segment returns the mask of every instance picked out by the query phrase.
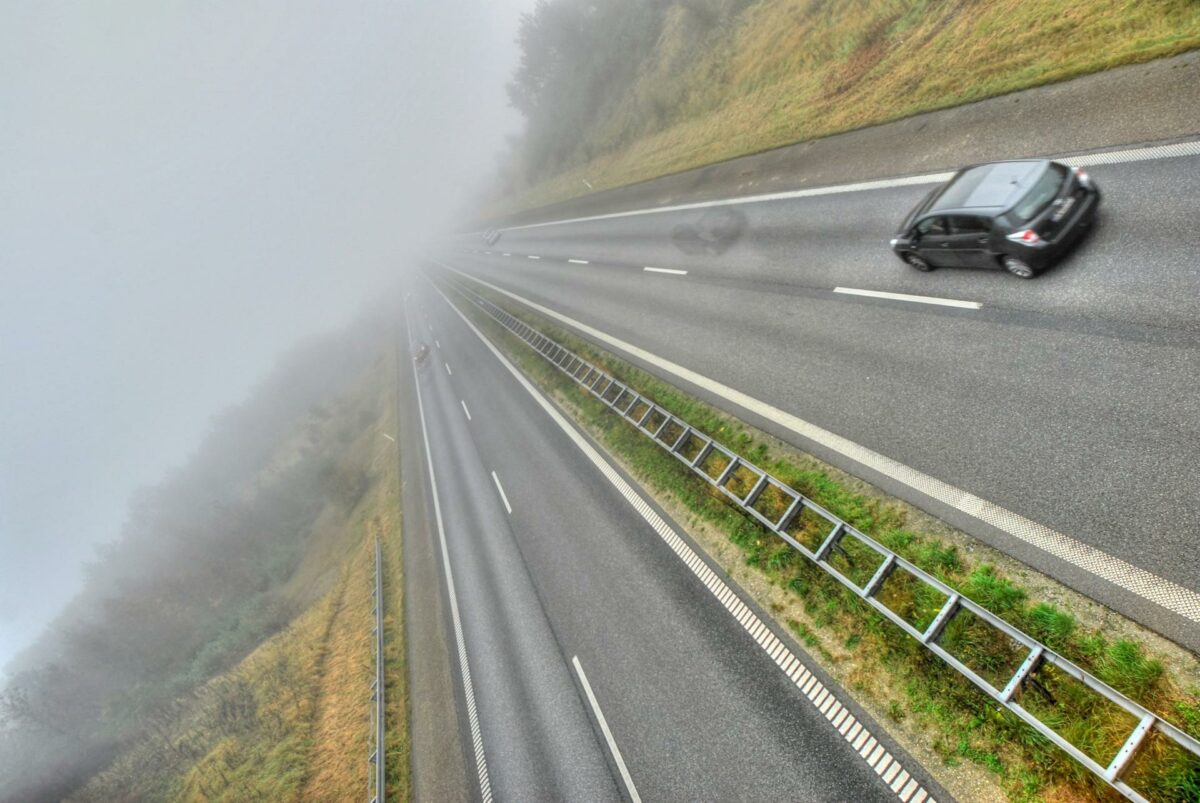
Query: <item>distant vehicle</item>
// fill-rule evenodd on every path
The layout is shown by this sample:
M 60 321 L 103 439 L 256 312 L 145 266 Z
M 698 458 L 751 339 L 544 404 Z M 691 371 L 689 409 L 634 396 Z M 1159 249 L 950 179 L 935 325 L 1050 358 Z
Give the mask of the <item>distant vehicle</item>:
M 995 162 L 962 169 L 944 185 L 931 192 L 909 214 L 890 245 L 902 260 L 918 270 L 927 271 L 940 267 L 1002 268 L 1021 278 L 1028 279 L 1055 263 L 1092 223 L 1100 200 L 1100 192 L 1084 170 L 1045 160 Z
M 426 344 L 421 343 L 416 350 L 413 358 L 415 363 L 418 367 L 423 365 L 427 360 L 430 352 L 429 348 Z

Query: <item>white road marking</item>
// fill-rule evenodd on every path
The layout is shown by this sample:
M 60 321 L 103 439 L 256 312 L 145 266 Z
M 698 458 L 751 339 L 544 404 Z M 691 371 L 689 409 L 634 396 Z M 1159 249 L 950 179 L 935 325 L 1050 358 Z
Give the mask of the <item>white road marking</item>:
M 439 349 L 441 348 L 440 343 L 435 337 L 435 344 Z
M 729 601 L 721 604 L 746 632 L 758 631 L 764 622 L 735 594 L 725 595 L 733 590 L 720 576 L 709 568 L 700 557 L 645 500 L 553 405 L 512 363 L 435 285 L 435 290 L 468 327 L 600 472 L 664 541 L 718 602 L 723 598 Z M 857 735 L 870 736 L 869 731 L 859 723 L 860 729 L 841 736 L 848 743 Z M 810 673 L 807 677 L 812 679 L 814 691 L 826 689 Z M 800 662 L 799 657 L 792 653 L 789 647 L 789 658 Z M 809 680 L 793 681 L 798 688 Z M 764 648 L 769 641 L 765 638 L 759 648 Z M 878 742 L 870 737 L 872 745 Z
M 381 433 L 385 438 L 392 442 L 396 442 L 394 437 L 387 433 Z
M 469 422 L 472 418 L 467 405 L 465 404 L 465 400 L 460 400 L 460 403 Z
M 588 260 L 572 259 L 567 259 L 568 262 L 576 264 L 590 264 Z
M 912 176 L 875 180 L 812 188 L 691 203 L 640 209 L 574 218 L 555 220 L 506 228 L 500 231 L 511 231 L 661 213 L 784 200 L 944 182 L 953 176 L 953 171 Z M 1200 155 L 1200 140 L 1186 142 L 1065 157 L 1056 160 L 1070 166 L 1092 166 Z
M 1193 622 L 1200 623 L 1200 594 L 1174 583 L 1098 549 L 919 471 L 699 373 L 495 285 L 438 262 L 442 267 L 480 284 L 584 335 L 708 392 L 790 431 L 992 526 L 1025 543 L 1029 544 Z
M 541 258 L 540 256 L 534 255 L 527 255 L 528 260 L 529 259 L 536 260 L 540 260 Z
M 493 799 L 471 676 L 452 573 L 436 484 L 436 479 L 421 398 L 420 379 L 418 373 L 413 372 L 423 439 L 440 547 L 461 674 L 482 800 L 486 803 L 490 803 Z M 411 329 L 408 336 L 411 342 Z
M 495 471 L 492 471 L 491 474 L 502 501 L 508 513 L 512 514 L 512 509 L 499 479 Z
M 487 255 L 491 255 L 493 253 L 490 251 L 485 251 L 484 253 Z
M 444 366 L 448 374 L 448 375 L 452 375 L 451 367 L 447 364 L 449 363 L 444 363 Z
M 687 275 L 688 271 L 686 270 L 672 269 L 646 266 L 642 269 L 647 272 L 651 272 L 678 275 Z
M 506 253 L 501 254 L 506 257 L 510 257 L 511 255 L 511 253 L 504 252 Z
M 842 287 L 834 287 L 833 292 L 852 295 L 876 298 L 928 304 L 969 309 L 980 309 L 983 305 L 978 302 L 888 292 Z
M 634 785 L 622 755 L 617 745 L 580 662 L 577 656 L 573 656 L 572 662 L 593 712 L 600 726 L 626 787 L 627 792 L 631 800 L 635 803 L 640 803 L 641 799 Z

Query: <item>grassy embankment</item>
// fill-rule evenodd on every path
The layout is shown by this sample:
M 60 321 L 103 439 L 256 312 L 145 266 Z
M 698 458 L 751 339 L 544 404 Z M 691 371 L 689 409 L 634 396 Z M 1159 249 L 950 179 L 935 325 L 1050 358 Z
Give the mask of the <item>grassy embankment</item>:
M 1058 800 L 1118 800 L 1114 792 L 985 695 L 777 537 L 725 502 L 724 497 L 472 305 L 464 301 L 459 305 L 530 376 L 627 467 L 777 620 L 791 629 L 827 669 L 906 741 L 915 754 L 941 758 L 940 779 L 965 799 Z M 605 370 L 721 443 L 747 457 L 794 488 L 1194 736 L 1200 736 L 1200 670 L 1194 657 L 1177 649 L 1165 658 L 1166 644 L 1152 638 L 1165 655 L 1149 655 L 1136 636 L 1114 637 L 1111 633 L 1136 630 L 1095 621 L 1083 626 L 1071 612 L 1033 596 L 1019 577 L 982 561 L 941 535 L 928 517 L 749 427 L 477 286 L 489 299 Z M 1126 714 L 1051 668 L 1036 675 L 1043 691 L 1029 684 L 1018 699 L 1042 720 L 1105 765 L 1134 723 Z M 1200 800 L 1200 762 L 1158 739 L 1139 758 L 1125 779 L 1153 800 Z M 959 614 L 939 643 L 993 682 L 1012 673 L 1023 656 L 1006 638 L 976 618 Z M 918 627 L 928 622 L 942 603 L 908 584 L 888 582 L 879 598 Z M 859 573 L 868 576 L 874 569 L 852 552 Z
M 406 681 L 404 658 L 398 467 L 394 444 L 381 436 L 395 431 L 394 375 L 382 358 L 373 371 L 335 405 L 325 425 L 341 434 L 342 448 L 335 458 L 345 476 L 362 478 L 337 489 L 336 497 L 319 518 L 302 559 L 283 591 L 303 612 L 231 670 L 212 679 L 177 707 L 175 717 L 160 724 L 155 737 L 133 746 L 76 797 L 80 800 L 126 799 L 131 796 L 190 801 L 358 800 L 366 796 L 369 768 L 367 763 L 374 664 L 373 629 L 374 539 L 383 542 L 387 686 L 388 794 L 395 799 L 407 799 L 409 778 Z
M 491 213 L 515 212 L 585 194 L 584 178 L 600 191 L 749 154 L 1132 63 L 1143 62 L 1200 47 L 1200 4 L 1187 0 L 1122 1 L 1090 0 L 1014 0 L 826 2 L 819 0 L 760 0 L 750 3 L 727 22 L 714 24 L 702 4 L 676 2 L 667 12 L 658 43 L 615 109 L 606 109 L 557 174 L 544 177 L 492 205 Z

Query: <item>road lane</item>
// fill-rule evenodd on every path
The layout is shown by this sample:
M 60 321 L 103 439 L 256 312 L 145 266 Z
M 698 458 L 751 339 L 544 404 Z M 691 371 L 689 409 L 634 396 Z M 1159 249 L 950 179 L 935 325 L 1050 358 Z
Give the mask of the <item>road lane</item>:
M 448 307 L 441 310 L 425 297 L 445 347 L 459 367 L 454 376 L 455 390 L 473 410 L 471 429 L 482 462 L 500 477 L 513 510 L 511 530 L 565 660 L 578 655 L 638 791 L 646 799 L 756 800 L 761 799 L 896 800 L 873 771 L 796 688 L 638 514 L 518 385 Z M 909 758 L 903 758 L 906 771 L 919 772 Z
M 629 271 L 583 271 L 554 266 L 509 270 L 482 259 L 458 256 L 453 265 L 712 378 L 921 471 L 1193 590 L 1200 588 L 1200 566 L 1180 560 L 1200 522 L 1193 491 L 1200 486 L 1200 398 L 1193 379 L 1200 374 L 1200 351 L 1196 347 L 1054 324 L 1042 317 L 856 299 L 831 294 L 796 294 L 678 281 L 661 290 Z M 964 515 L 930 505 L 926 496 L 862 471 L 854 462 L 750 415 L 754 423 L 921 506 L 1194 649 L 1200 644 L 1200 629 L 1180 618 Z
M 450 374 L 429 369 L 428 362 L 417 369 L 417 385 L 434 477 L 445 538 L 455 583 L 446 593 L 455 595 L 469 667 L 470 686 L 460 689 L 469 715 L 477 707 L 479 723 L 469 722 L 463 733 L 480 732 L 483 746 L 469 750 L 479 763 L 480 795 L 487 801 L 489 785 L 498 800 L 616 800 L 620 798 L 589 720 L 513 540 L 512 533 L 463 417 L 455 415 L 458 408 Z M 422 448 L 413 438 L 406 447 Z
M 893 257 L 887 244 L 903 217 L 930 189 L 930 184 L 735 206 L 728 209 L 673 212 L 504 232 L 501 242 L 513 254 L 535 253 L 563 270 L 568 259 L 588 260 L 594 272 L 613 266 L 665 266 L 689 270 L 689 279 L 713 278 L 745 285 L 761 284 L 813 290 L 831 290 L 836 286 L 976 300 L 993 307 L 1077 319 L 1117 322 L 1200 332 L 1200 232 L 1194 211 L 1200 204 L 1200 157 L 1194 156 L 1088 167 L 1104 194 L 1095 230 L 1059 266 L 1028 282 L 999 271 L 941 269 L 922 275 Z M 477 236 L 455 239 L 458 247 L 479 248 Z

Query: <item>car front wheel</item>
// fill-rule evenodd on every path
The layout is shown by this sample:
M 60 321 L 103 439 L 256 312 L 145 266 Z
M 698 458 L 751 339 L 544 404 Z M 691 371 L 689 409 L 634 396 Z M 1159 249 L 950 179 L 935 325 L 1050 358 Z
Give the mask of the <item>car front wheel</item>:
M 924 272 L 928 272 L 932 270 L 933 266 L 929 264 L 926 260 L 914 254 L 908 254 L 903 257 L 905 262 L 917 270 Z
M 1030 279 L 1035 276 L 1035 272 L 1031 266 L 1016 257 L 1006 256 L 1003 260 L 1003 265 L 1005 270 L 1018 277 L 1024 279 Z

